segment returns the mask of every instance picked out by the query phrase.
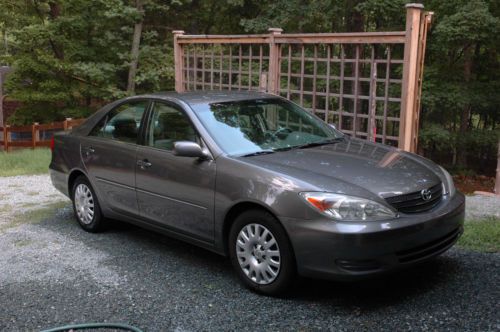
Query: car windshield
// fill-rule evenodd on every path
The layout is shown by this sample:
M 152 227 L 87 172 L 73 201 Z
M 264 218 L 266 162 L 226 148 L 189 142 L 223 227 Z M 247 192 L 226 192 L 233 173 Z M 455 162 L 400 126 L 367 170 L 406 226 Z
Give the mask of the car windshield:
M 344 135 L 318 118 L 295 104 L 279 98 L 271 98 L 269 99 L 256 99 L 252 100 L 195 105 L 194 107 L 198 116 L 203 124 L 218 144 L 227 154 L 239 156 L 268 153 L 277 151 L 316 145 L 333 143 Z

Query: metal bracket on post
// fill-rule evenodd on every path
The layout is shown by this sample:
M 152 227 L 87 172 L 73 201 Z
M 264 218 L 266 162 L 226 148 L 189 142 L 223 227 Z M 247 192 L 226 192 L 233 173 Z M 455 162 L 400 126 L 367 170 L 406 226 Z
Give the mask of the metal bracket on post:
M 178 37 L 184 35 L 184 30 L 173 30 L 174 40 L 174 55 L 175 77 L 175 88 L 176 92 L 183 92 L 185 91 L 183 75 L 184 62 L 183 51 L 183 47 L 178 41 Z
M 406 31 L 404 53 L 404 67 L 402 81 L 402 93 L 400 125 L 399 148 L 406 151 L 415 152 L 416 148 L 415 125 L 417 118 L 416 110 L 419 88 L 418 80 L 419 76 L 419 65 L 418 61 L 420 44 L 420 27 L 422 23 L 421 19 L 424 7 L 423 4 L 411 3 L 406 5 L 407 12 L 406 19 Z
M 280 35 L 284 30 L 280 28 L 269 28 L 268 31 L 270 32 L 269 41 L 269 45 L 270 49 L 269 54 L 269 64 L 268 83 L 267 88 L 269 93 L 274 94 L 279 94 L 280 84 L 280 44 L 275 43 L 275 36 Z

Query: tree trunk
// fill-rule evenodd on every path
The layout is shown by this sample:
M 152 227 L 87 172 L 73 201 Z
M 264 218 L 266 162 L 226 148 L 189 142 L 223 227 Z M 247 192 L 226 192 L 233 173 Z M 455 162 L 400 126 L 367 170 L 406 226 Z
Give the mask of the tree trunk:
M 4 41 L 3 39 L 4 47 L 4 54 L 9 54 L 8 40 L 7 31 L 5 28 L 3 31 L 3 37 Z
M 472 70 L 473 60 L 472 55 L 473 47 L 470 46 L 465 49 L 464 54 L 464 81 L 467 88 L 472 76 Z M 460 125 L 459 129 L 460 137 L 464 137 L 469 128 L 470 124 L 471 110 L 471 106 L 468 102 L 462 110 L 460 120 Z M 458 164 L 465 167 L 467 163 L 466 162 L 466 150 L 462 147 L 458 146 L 457 149 L 458 152 L 457 159 Z
M 49 3 L 49 16 L 51 20 L 55 20 L 60 16 L 61 12 L 61 5 L 56 2 L 52 1 L 50 2 Z M 49 42 L 57 59 L 62 60 L 64 59 L 64 50 L 51 39 L 49 39 Z
M 131 50 L 130 55 L 130 63 L 128 76 L 127 93 L 131 95 L 135 94 L 135 81 L 137 69 L 139 54 L 140 41 L 142 33 L 143 23 L 143 16 L 141 20 L 134 25 L 134 30 Z M 142 0 L 136 0 L 136 8 L 142 15 L 143 11 L 143 5 Z

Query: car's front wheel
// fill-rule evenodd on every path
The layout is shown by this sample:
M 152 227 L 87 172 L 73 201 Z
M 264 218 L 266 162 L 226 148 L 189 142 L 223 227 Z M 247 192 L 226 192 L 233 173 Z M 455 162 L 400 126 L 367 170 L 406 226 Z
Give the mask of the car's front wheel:
M 83 229 L 89 232 L 97 232 L 103 229 L 104 222 L 99 203 L 95 193 L 90 183 L 87 178 L 83 176 L 79 176 L 74 182 L 72 190 L 72 197 L 73 209 L 78 222 Z
M 244 212 L 237 217 L 232 226 L 229 236 L 229 248 L 231 261 L 239 277 L 248 288 L 260 293 L 270 295 L 280 294 L 287 290 L 295 280 L 295 261 L 292 248 L 285 231 L 276 218 L 266 211 L 258 210 L 250 210 Z

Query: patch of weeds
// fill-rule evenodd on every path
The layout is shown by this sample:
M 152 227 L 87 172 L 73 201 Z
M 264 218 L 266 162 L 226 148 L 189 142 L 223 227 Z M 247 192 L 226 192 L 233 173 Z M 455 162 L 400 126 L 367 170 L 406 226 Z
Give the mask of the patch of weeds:
M 479 220 L 467 220 L 464 225 L 464 233 L 458 242 L 458 246 L 463 248 L 482 252 L 495 253 L 500 252 L 500 219 L 492 217 Z
M 7 213 L 12 211 L 12 207 L 9 205 L 2 205 L 4 206 L 0 206 L 0 214 Z
M 30 208 L 41 205 L 39 203 L 29 202 L 27 203 L 25 203 L 20 206 L 23 208 Z
M 34 242 L 33 241 L 25 239 L 26 240 L 18 240 L 14 242 L 14 246 L 19 247 L 24 247 L 29 245 Z
M 68 206 L 68 202 L 64 201 L 65 202 L 59 202 L 48 205 L 43 208 L 31 210 L 25 212 L 17 215 L 10 221 L 5 224 L 0 225 L 0 232 L 3 232 L 8 229 L 20 226 L 24 224 L 31 223 L 38 223 L 48 218 L 53 217 L 58 210 L 67 206 Z
M 34 150 L 30 149 L 25 149 L 9 152 L 0 152 L 0 176 L 11 176 L 48 173 L 48 168 L 51 158 L 51 151 L 47 148 L 39 148 Z

